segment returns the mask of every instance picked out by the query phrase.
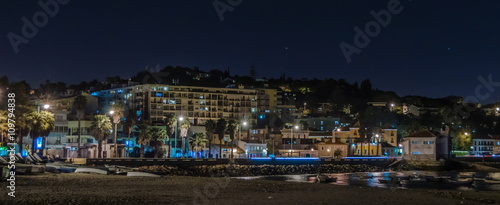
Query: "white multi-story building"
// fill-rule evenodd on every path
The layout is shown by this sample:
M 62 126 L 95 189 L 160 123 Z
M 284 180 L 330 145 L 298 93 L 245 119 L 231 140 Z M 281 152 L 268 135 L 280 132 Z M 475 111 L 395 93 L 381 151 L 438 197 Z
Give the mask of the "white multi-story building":
M 495 154 L 500 153 L 500 135 L 487 135 L 489 136 L 479 137 L 474 137 L 472 140 L 472 147 L 473 153 L 478 155 L 485 154 Z
M 277 95 L 271 93 L 267 90 L 263 91 L 262 90 L 238 88 L 226 88 L 183 86 L 156 84 L 147 84 L 121 88 L 117 88 L 93 92 L 92 95 L 98 97 L 101 112 L 107 111 L 107 108 L 114 103 L 120 102 L 143 118 L 152 120 L 154 122 L 161 122 L 164 116 L 171 114 L 178 116 L 182 116 L 188 119 L 195 125 L 203 125 L 205 121 L 210 119 L 215 120 L 222 118 L 231 119 L 238 119 L 247 121 L 252 124 L 256 124 L 257 115 L 261 111 L 270 111 L 275 109 Z M 266 96 L 266 100 L 260 100 L 267 103 L 259 105 L 259 96 Z

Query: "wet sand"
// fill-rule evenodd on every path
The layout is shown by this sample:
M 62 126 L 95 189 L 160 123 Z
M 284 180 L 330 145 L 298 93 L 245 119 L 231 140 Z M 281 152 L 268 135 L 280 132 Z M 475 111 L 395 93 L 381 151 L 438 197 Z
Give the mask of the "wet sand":
M 25 176 L 16 176 L 16 198 L 7 197 L 7 188 L 3 186 L 0 198 L 1 204 L 241 204 L 332 204 L 442 204 L 500 204 L 500 192 L 451 191 L 435 190 L 407 190 L 364 187 L 342 186 L 327 184 L 316 184 L 258 180 L 242 180 L 230 178 L 193 177 L 177 176 L 167 176 L 159 178 L 137 178 L 122 176 L 73 173 L 69 174 L 48 174 Z

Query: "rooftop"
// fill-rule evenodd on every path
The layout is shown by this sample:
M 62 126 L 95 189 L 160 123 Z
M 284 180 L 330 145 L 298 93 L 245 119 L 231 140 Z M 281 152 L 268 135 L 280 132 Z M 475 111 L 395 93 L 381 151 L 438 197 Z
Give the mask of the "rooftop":
M 411 134 L 407 136 L 408 138 L 417 137 L 436 137 L 436 135 L 435 135 L 429 131 L 427 130 L 422 130 L 424 131 L 419 131 Z

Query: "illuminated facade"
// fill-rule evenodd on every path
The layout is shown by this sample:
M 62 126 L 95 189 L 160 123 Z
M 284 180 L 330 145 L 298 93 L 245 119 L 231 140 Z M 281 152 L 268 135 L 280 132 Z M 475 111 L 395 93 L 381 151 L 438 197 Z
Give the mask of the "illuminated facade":
M 151 119 L 153 123 L 158 123 L 162 121 L 163 117 L 169 114 L 186 117 L 195 125 L 203 125 L 205 121 L 210 119 L 215 120 L 222 118 L 245 120 L 252 124 L 256 124 L 257 115 L 262 112 L 271 112 L 276 109 L 277 101 L 277 95 L 275 90 L 271 89 L 259 89 L 227 88 L 201 87 L 189 86 L 178 86 L 158 84 L 146 84 L 114 89 L 104 90 L 91 93 L 98 98 L 101 111 L 106 111 L 106 108 L 114 103 L 119 102 L 135 112 L 141 117 L 145 119 Z
M 500 152 L 500 135 L 487 135 L 489 136 L 481 137 L 474 137 L 472 140 L 472 149 L 474 154 L 479 155 L 485 154 L 489 155 L 494 154 L 499 154 Z
M 427 130 L 423 130 L 412 134 L 404 138 L 405 139 L 401 142 L 403 149 L 403 153 L 402 158 L 408 160 L 429 160 L 434 161 L 436 160 L 449 158 L 449 152 L 451 143 L 451 139 L 449 136 L 436 132 L 432 132 Z

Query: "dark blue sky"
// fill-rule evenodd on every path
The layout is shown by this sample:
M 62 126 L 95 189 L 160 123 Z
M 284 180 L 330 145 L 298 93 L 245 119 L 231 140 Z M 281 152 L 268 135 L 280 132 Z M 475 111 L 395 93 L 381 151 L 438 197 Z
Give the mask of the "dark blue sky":
M 494 81 L 500 81 L 500 1 L 489 0 L 467 1 L 448 0 L 432 1 L 401 0 L 403 11 L 392 16 L 391 21 L 387 27 L 381 28 L 379 35 L 372 38 L 370 44 L 361 50 L 361 54 L 352 54 L 352 63 L 347 63 L 339 47 L 341 41 L 353 45 L 354 26 L 364 29 L 365 24 L 375 19 L 370 15 L 370 10 L 379 11 L 387 8 L 387 1 L 303 0 L 245 0 L 232 11 L 224 13 L 224 22 L 220 20 L 210 0 L 181 0 L 119 1 L 71 0 L 68 4 L 60 6 L 58 13 L 48 21 L 28 43 L 19 45 L 19 53 L 15 53 L 7 36 L 9 32 L 22 36 L 23 15 L 31 21 L 34 14 L 42 10 L 37 1 L 17 0 L 0 0 L 0 75 L 7 74 L 12 80 L 26 80 L 34 86 L 47 79 L 72 83 L 115 75 L 128 77 L 147 66 L 166 65 L 197 66 L 204 70 L 231 68 L 232 74 L 247 75 L 251 64 L 255 65 L 259 77 L 278 77 L 283 73 L 294 78 L 344 78 L 351 82 L 370 78 L 375 88 L 395 91 L 400 95 L 422 95 L 432 97 L 443 97 L 449 95 L 474 96 L 475 88 L 480 84 L 476 77 L 492 75 Z M 500 88 L 485 102 L 500 101 Z

